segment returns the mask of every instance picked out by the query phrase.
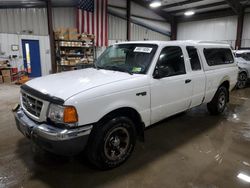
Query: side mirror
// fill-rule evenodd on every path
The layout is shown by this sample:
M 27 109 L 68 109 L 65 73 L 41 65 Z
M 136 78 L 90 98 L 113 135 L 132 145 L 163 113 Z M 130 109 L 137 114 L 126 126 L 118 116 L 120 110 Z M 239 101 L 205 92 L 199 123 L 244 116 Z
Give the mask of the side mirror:
M 161 78 L 169 76 L 170 70 L 169 72 L 169 67 L 167 66 L 157 66 L 154 72 L 153 77 L 153 78 L 157 79 L 161 79 Z

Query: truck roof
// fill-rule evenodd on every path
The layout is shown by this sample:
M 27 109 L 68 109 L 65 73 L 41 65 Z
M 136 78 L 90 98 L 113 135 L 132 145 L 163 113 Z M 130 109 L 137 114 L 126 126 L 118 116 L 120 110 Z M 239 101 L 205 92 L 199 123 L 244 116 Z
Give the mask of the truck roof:
M 152 40 L 149 40 L 145 41 L 138 41 L 120 42 L 115 44 L 149 44 L 166 45 L 188 45 L 203 46 L 207 45 L 214 46 L 214 45 L 224 47 L 230 48 L 230 46 L 229 44 L 225 42 L 209 41 L 188 40 L 184 40 L 168 41 L 162 41 Z
M 246 53 L 250 53 L 250 50 L 235 50 L 234 52 L 238 54 Z

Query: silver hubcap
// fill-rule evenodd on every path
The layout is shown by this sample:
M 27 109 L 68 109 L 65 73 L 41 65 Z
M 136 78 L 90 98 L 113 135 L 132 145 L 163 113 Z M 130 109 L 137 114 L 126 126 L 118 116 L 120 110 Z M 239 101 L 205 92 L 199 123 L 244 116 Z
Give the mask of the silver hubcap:
M 222 110 L 224 107 L 226 103 L 226 97 L 224 93 L 221 93 L 219 97 L 218 106 L 219 110 Z
M 104 145 L 104 151 L 105 155 L 109 160 L 113 161 L 121 159 L 126 153 L 127 152 L 130 140 L 129 134 L 127 129 L 123 127 L 119 127 L 114 129 L 107 135 Z

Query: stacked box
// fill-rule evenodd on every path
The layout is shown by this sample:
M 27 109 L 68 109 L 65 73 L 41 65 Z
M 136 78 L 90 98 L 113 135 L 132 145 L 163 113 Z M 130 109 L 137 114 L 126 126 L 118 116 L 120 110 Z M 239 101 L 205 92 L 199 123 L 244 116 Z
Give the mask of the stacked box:
M 68 29 L 64 28 L 59 28 L 55 30 L 54 35 L 56 40 L 68 40 Z
M 77 29 L 78 28 L 68 28 L 68 39 L 71 40 L 78 40 L 79 36 Z
M 11 83 L 11 70 L 1 70 L 2 75 L 4 83 Z
M 4 83 L 3 82 L 3 76 L 0 76 L 0 84 Z
M 3 79 L 4 83 L 11 83 L 11 77 L 9 77 L 3 76 Z

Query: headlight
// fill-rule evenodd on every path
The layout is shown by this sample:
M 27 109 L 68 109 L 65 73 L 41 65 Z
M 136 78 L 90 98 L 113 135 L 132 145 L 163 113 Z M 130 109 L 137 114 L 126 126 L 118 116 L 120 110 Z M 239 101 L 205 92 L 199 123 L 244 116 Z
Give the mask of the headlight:
M 75 108 L 76 107 L 70 106 L 63 106 L 52 104 L 50 104 L 50 106 L 48 114 L 48 118 L 50 118 L 50 120 L 56 123 L 69 123 L 69 124 L 73 123 L 77 123 L 78 121 L 78 117 L 77 112 Z

